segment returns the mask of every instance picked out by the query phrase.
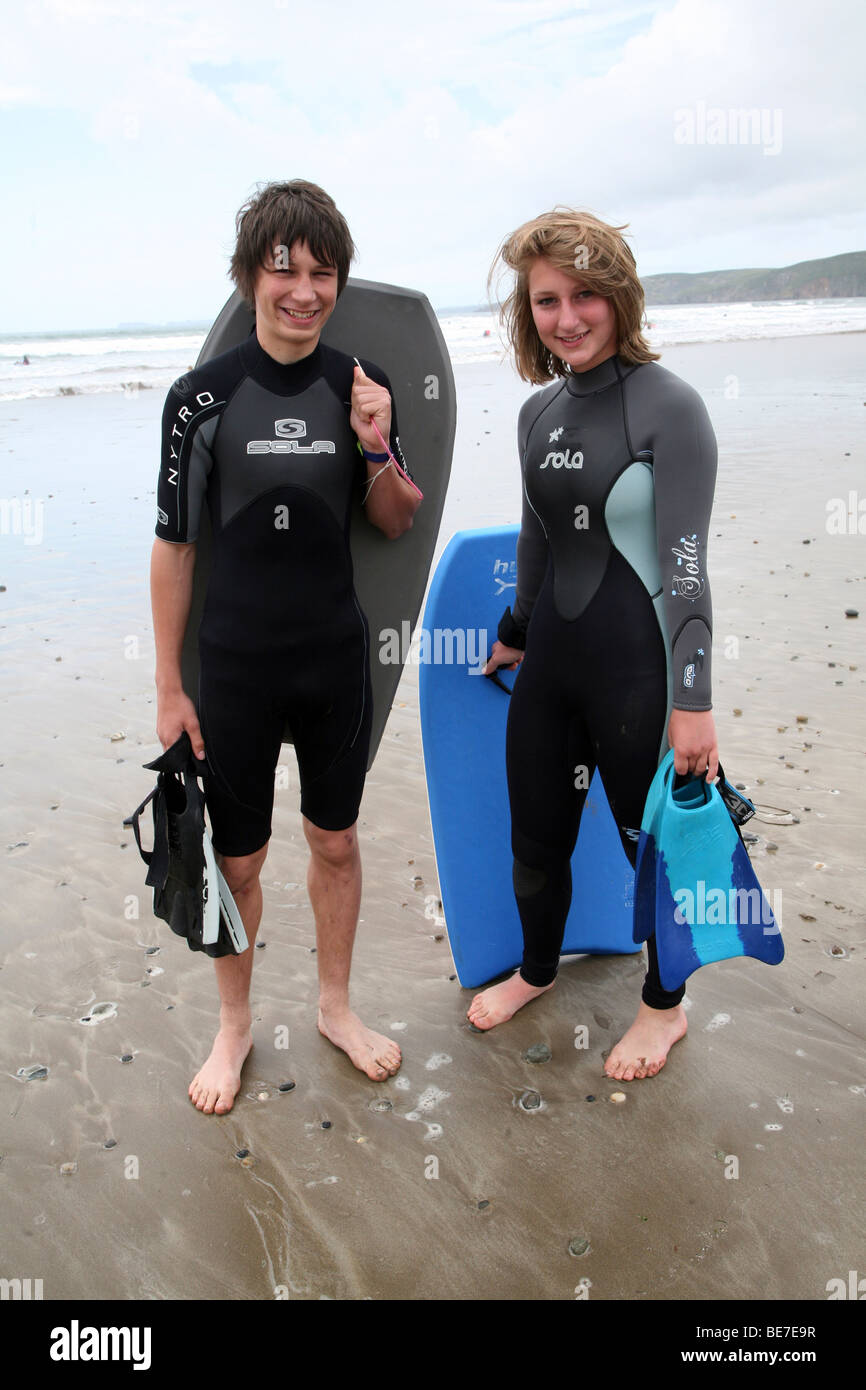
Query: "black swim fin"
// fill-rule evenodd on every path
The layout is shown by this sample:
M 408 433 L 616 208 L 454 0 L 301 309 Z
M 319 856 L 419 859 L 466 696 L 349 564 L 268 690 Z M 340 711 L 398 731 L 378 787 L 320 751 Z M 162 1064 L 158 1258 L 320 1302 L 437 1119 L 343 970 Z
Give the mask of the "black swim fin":
M 154 889 L 153 909 L 156 916 L 166 921 L 174 933 L 186 938 L 189 948 L 216 957 L 239 953 L 247 948 L 248 943 L 239 912 L 215 860 L 205 822 L 205 798 L 198 781 L 207 769 L 206 760 L 196 760 L 186 731 L 176 743 L 144 767 L 158 772 L 157 786 L 123 824 L 132 829 L 142 858 L 148 867 L 145 883 Z M 149 802 L 153 811 L 153 848 L 150 852 L 142 848 L 139 820 Z

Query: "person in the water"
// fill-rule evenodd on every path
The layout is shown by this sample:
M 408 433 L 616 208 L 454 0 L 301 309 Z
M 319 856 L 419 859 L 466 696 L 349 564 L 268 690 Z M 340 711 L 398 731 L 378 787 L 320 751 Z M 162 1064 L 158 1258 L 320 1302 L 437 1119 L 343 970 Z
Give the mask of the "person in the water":
M 633 256 L 619 229 L 583 212 L 559 208 L 524 225 L 505 241 L 497 257 L 516 277 L 502 312 L 520 376 L 534 383 L 554 382 L 527 400 L 519 414 L 518 437 L 523 496 L 515 603 L 503 616 L 487 669 L 522 663 L 509 708 L 507 747 L 514 885 L 524 936 L 524 959 L 518 973 L 476 995 L 467 1016 L 481 1030 L 497 1026 L 553 985 L 572 893 L 570 862 L 590 779 L 597 766 L 629 860 L 634 866 L 643 806 L 662 751 L 671 743 L 677 772 L 717 775 L 718 751 L 710 698 L 711 606 L 705 559 L 717 461 L 715 436 L 699 393 L 657 363 L 641 332 L 644 299 Z M 649 938 L 647 971 L 636 1020 L 606 1058 L 606 1075 L 625 1081 L 655 1075 L 687 1028 L 682 987 L 672 993 L 661 986 L 654 938 Z M 664 598 L 663 631 L 646 586 L 612 537 L 640 529 L 655 551 Z M 629 468 L 650 466 L 653 487 L 645 489 L 642 515 L 620 515 L 624 505 L 616 485 Z

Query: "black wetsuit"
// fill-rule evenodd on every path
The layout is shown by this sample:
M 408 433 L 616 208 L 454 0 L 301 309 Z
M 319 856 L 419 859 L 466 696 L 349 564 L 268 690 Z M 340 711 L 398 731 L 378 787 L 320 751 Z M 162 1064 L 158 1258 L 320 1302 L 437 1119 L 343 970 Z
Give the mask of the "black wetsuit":
M 367 470 L 349 421 L 354 360 L 322 344 L 301 361 L 283 366 L 268 355 L 253 334 L 244 342 L 174 383 L 165 405 L 156 535 L 166 542 L 195 541 L 205 497 L 213 528 L 212 570 L 199 634 L 200 670 L 198 709 L 210 771 L 206 791 L 215 849 L 232 857 L 254 853 L 270 838 L 275 769 L 285 725 L 290 726 L 300 769 L 302 813 L 328 831 L 349 828 L 357 818 L 366 770 L 372 713 L 368 625 L 354 592 L 349 533 L 352 499 Z M 361 360 L 367 376 L 388 387 L 387 377 L 374 364 Z M 393 401 L 390 448 L 402 465 Z
M 515 890 L 524 932 L 523 978 L 537 986 L 554 979 L 572 890 L 570 863 L 590 776 L 598 765 L 626 853 L 634 865 L 643 805 L 659 760 L 670 693 L 678 710 L 710 709 L 711 605 L 704 561 L 716 470 L 716 442 L 703 401 L 691 387 L 656 363 L 634 366 L 613 357 L 587 372 L 572 375 L 532 396 L 521 409 L 518 431 L 524 493 L 515 604 L 499 624 L 499 639 L 526 651 L 509 709 L 507 753 Z M 652 938 L 643 999 L 654 1008 L 672 1007 L 683 995 L 662 990 Z M 644 542 L 644 580 L 615 543 L 642 531 Z M 651 588 L 664 593 L 664 637 L 645 579 L 654 570 Z

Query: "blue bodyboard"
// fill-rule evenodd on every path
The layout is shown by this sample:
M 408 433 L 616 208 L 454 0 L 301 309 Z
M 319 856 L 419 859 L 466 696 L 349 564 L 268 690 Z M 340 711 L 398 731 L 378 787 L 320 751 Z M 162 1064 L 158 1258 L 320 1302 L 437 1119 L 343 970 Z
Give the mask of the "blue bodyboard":
M 429 805 L 444 916 L 458 978 L 464 988 L 478 986 L 520 964 L 524 946 L 512 884 L 512 861 L 505 756 L 505 734 L 509 696 L 480 673 L 496 635 L 499 619 L 515 593 L 517 526 L 461 531 L 451 539 L 434 573 L 416 646 L 420 663 L 420 713 Z M 597 772 L 590 786 L 572 863 L 573 901 L 564 936 L 563 953 L 635 953 L 632 929 L 634 874 L 624 851 Z M 499 672 L 508 683 L 520 678 L 518 673 Z

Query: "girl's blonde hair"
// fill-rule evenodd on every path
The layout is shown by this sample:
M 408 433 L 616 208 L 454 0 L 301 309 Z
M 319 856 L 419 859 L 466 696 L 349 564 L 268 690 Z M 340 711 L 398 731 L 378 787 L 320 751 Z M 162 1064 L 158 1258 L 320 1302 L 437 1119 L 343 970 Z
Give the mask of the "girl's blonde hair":
M 540 340 L 532 315 L 528 289 L 529 269 L 537 257 L 542 257 L 612 303 L 615 315 L 618 355 L 629 363 L 643 363 L 656 360 L 660 354 L 652 352 L 641 331 L 644 314 L 644 292 L 637 274 L 635 259 L 622 234 L 626 227 L 612 227 L 589 213 L 560 206 L 522 225 L 503 242 L 494 260 L 488 280 L 489 292 L 498 269 L 504 266 L 516 273 L 514 286 L 500 307 L 500 317 L 515 357 L 516 369 L 522 378 L 537 385 L 570 374 L 569 366 L 551 353 Z

